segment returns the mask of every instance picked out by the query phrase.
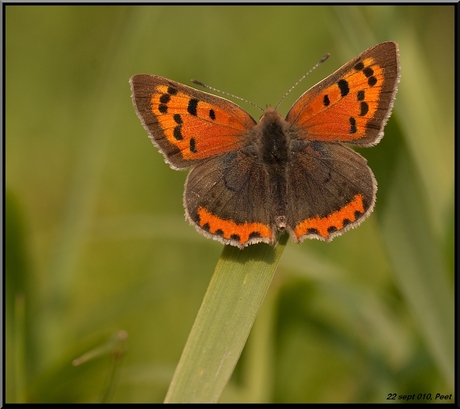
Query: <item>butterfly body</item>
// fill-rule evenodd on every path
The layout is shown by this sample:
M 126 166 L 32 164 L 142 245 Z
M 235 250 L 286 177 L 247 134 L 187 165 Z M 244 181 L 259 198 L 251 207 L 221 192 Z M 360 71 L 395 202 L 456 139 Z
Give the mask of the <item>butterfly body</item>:
M 230 101 L 161 77 L 142 74 L 134 76 L 131 80 L 133 102 L 139 117 L 154 143 L 164 155 L 167 162 L 175 169 L 192 168 L 185 183 L 184 204 L 187 218 L 200 232 L 206 236 L 240 248 L 260 242 L 275 244 L 280 231 L 287 230 L 296 243 L 310 237 L 327 241 L 360 224 L 373 210 L 377 187 L 374 176 L 365 159 L 344 144 L 371 146 L 379 141 L 383 134 L 383 127 L 390 114 L 399 75 L 396 43 L 382 43 L 367 50 L 302 95 L 284 118 L 273 108 L 267 108 L 258 122 L 238 106 Z

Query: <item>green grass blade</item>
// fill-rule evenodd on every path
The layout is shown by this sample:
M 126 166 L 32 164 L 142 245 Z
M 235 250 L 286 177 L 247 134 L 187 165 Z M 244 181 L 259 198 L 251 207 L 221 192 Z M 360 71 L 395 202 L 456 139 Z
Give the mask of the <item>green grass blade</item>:
M 250 246 L 242 251 L 230 246 L 226 246 L 217 265 L 169 388 L 165 402 L 217 402 L 236 365 L 274 274 L 287 240 L 287 235 L 283 235 L 279 245 L 274 248 L 264 244 Z

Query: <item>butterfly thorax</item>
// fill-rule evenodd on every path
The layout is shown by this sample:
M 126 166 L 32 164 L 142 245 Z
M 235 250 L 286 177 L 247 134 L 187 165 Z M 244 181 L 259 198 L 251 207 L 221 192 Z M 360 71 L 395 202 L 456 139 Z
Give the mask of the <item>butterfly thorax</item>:
M 278 112 L 271 108 L 268 108 L 258 123 L 254 128 L 259 157 L 269 173 L 274 172 L 279 172 L 284 170 L 289 160 L 289 142 L 287 139 L 288 131 L 287 133 L 288 126 L 287 122 L 280 116 Z

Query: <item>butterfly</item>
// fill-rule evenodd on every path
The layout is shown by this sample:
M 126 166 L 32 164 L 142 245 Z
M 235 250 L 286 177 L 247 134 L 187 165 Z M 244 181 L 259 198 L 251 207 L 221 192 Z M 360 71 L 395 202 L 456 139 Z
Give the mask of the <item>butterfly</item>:
M 300 96 L 284 119 L 274 108 L 268 107 L 257 123 L 247 112 L 231 101 L 159 76 L 144 74 L 134 75 L 130 80 L 133 104 L 141 122 L 169 165 L 176 170 L 191 168 L 185 183 L 183 201 L 187 220 L 205 236 L 239 248 L 262 242 L 274 245 L 282 231 L 286 231 L 297 244 L 308 238 L 319 239 L 328 242 L 348 230 L 357 226 L 371 214 L 376 200 L 377 182 L 365 159 L 348 146 L 370 147 L 378 143 L 383 135 L 383 129 L 391 113 L 400 75 L 398 45 L 394 42 L 383 42 L 366 50 Z

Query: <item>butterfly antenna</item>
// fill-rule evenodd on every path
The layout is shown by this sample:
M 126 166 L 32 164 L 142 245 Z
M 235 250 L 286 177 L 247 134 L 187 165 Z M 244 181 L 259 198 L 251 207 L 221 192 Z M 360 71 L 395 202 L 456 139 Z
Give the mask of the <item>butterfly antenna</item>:
M 254 103 L 241 97 L 235 95 L 215 88 L 205 84 L 200 81 L 191 78 L 191 82 L 204 88 L 209 89 L 215 92 L 226 95 L 228 96 L 244 102 L 257 108 L 261 110 L 261 111 L 265 111 L 263 109 Z
M 291 91 L 307 76 L 314 70 L 322 64 L 330 55 L 331 54 L 327 53 L 306 73 L 287 91 L 276 106 L 275 109 L 279 108 L 278 107 Z

